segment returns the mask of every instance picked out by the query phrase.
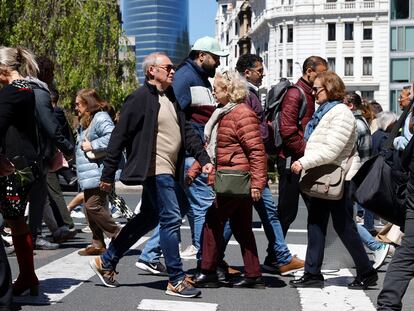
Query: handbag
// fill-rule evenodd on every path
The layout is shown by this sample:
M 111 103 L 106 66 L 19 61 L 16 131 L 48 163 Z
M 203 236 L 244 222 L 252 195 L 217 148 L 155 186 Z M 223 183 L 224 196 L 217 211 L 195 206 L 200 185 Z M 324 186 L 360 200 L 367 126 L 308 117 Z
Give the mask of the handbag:
M 86 156 L 89 160 L 97 160 L 102 159 L 106 157 L 106 150 L 101 151 L 97 151 L 92 150 L 85 152 Z M 89 131 L 89 127 L 88 128 L 85 132 L 85 136 L 86 138 Z
M 246 197 L 250 196 L 251 191 L 250 184 L 251 180 L 251 176 L 250 172 L 243 171 L 237 170 L 217 170 L 215 176 L 214 189 L 216 193 L 221 196 L 234 197 Z
M 409 107 L 407 107 L 397 122 L 384 145 L 384 149 L 377 155 L 365 162 L 351 181 L 356 190 L 354 193 L 354 200 L 360 204 L 365 208 L 371 211 L 386 220 L 396 225 L 403 226 L 405 221 L 405 190 L 408 179 L 408 175 L 404 172 L 396 169 L 387 160 L 387 153 L 393 149 L 393 140 L 398 134 L 400 129 L 409 113 Z
M 327 164 L 312 168 L 311 169 L 302 171 L 301 177 L 299 183 L 300 190 L 308 196 L 328 200 L 340 200 L 343 196 L 344 193 L 345 177 L 351 166 L 355 151 L 355 147 L 354 147 L 347 161 L 345 169 L 340 166 L 333 164 Z

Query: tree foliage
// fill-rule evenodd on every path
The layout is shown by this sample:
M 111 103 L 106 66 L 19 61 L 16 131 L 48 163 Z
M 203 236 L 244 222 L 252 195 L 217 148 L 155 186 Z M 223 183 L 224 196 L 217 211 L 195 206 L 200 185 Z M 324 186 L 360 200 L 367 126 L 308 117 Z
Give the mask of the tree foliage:
M 23 46 L 29 48 L 38 56 L 47 56 L 55 62 L 55 84 L 60 93 L 63 104 L 68 108 L 73 102 L 74 96 L 79 89 L 91 87 L 97 89 L 101 95 L 118 110 L 125 96 L 137 86 L 135 75 L 135 66 L 134 55 L 121 60 L 119 56 L 119 44 L 122 33 L 119 8 L 117 0 L 0 0 L 0 45 L 11 46 Z

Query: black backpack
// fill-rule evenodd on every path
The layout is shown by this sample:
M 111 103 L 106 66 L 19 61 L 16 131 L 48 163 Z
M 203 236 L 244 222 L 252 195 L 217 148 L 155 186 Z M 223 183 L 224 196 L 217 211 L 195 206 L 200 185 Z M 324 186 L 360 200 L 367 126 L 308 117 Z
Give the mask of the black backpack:
M 292 88 L 296 88 L 300 91 L 302 102 L 299 112 L 298 125 L 300 125 L 301 121 L 305 114 L 307 109 L 307 105 L 306 98 L 304 92 L 301 88 L 297 86 L 292 84 L 289 80 L 285 78 L 281 78 L 279 82 L 275 85 L 271 87 L 266 97 L 265 108 L 265 117 L 267 122 L 270 123 L 271 127 L 273 139 L 272 144 L 275 150 L 279 150 L 282 146 L 283 142 L 282 138 L 280 134 L 280 113 L 283 100 L 288 90 Z

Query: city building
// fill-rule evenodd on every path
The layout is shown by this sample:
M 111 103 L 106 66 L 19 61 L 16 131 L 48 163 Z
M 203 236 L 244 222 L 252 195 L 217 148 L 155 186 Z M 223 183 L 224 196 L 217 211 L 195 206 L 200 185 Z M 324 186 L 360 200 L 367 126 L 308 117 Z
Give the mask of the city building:
M 257 0 L 243 1 L 217 0 L 218 6 L 216 21 L 217 37 L 230 54 L 229 58 L 223 65 L 233 68 L 238 57 L 250 47 L 250 52 L 259 55 L 263 58 L 266 72 L 262 87 L 262 94 L 272 85 L 276 84 L 282 76 L 294 81 L 301 76 L 303 62 L 309 55 L 318 55 L 327 59 L 331 69 L 336 71 L 343 79 L 349 91 L 360 91 L 361 95 L 369 99 L 374 98 L 381 103 L 385 110 L 389 110 L 389 0 L 336 0 Z
M 142 69 L 142 62 L 145 56 L 153 52 L 165 52 L 175 64 L 179 63 L 188 55 L 189 49 L 188 18 L 189 11 L 188 0 L 121 0 L 121 7 L 123 28 L 127 36 L 135 36 L 136 70 L 139 81 L 143 84 L 144 76 Z
M 399 91 L 404 87 L 414 82 L 414 0 L 391 0 L 390 21 L 391 33 L 390 56 L 390 101 L 392 110 L 398 111 L 398 101 Z

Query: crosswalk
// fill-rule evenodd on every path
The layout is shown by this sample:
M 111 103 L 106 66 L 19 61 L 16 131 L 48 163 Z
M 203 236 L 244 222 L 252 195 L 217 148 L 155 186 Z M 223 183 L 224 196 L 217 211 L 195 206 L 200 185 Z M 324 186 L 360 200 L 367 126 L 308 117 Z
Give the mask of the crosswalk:
M 22 298 L 18 298 L 17 301 L 23 304 L 38 305 L 58 304 L 64 298 L 76 290 L 83 284 L 94 276 L 94 272 L 89 268 L 88 263 L 90 257 L 83 257 L 78 255 L 76 251 L 67 255 L 37 269 L 36 272 L 41 282 L 41 291 L 42 295 L 38 297 L 33 297 L 27 296 Z M 375 308 L 370 299 L 363 291 L 354 291 L 347 289 L 346 284 L 350 282 L 353 278 L 351 272 L 347 269 L 341 269 L 341 270 L 323 274 L 326 280 L 326 286 L 322 289 L 297 289 L 299 294 L 301 310 L 306 311 L 314 311 L 333 310 L 337 311 L 348 310 L 373 311 Z M 163 299 L 142 299 L 137 302 L 137 310 L 154 311 L 212 311 L 221 310 L 219 303 L 209 303 L 198 300 L 180 301 L 171 300 L 166 297 Z M 300 244 L 287 244 L 292 253 L 304 259 L 306 251 L 306 245 Z M 130 249 L 135 249 L 144 244 L 148 237 L 143 237 Z M 237 242 L 233 241 L 229 245 L 237 245 Z M 295 277 L 300 277 L 302 273 L 298 272 Z M 273 291 L 276 289 L 268 288 L 267 291 Z

